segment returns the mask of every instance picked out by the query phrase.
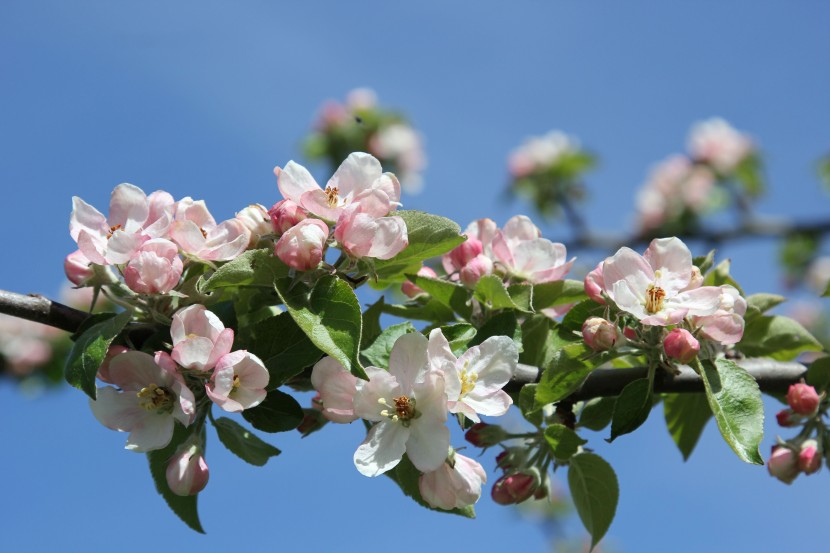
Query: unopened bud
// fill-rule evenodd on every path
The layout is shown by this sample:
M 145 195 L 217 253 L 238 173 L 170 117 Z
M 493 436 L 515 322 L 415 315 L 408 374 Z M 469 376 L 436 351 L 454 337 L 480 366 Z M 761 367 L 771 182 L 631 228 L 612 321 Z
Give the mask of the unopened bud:
M 618 336 L 616 326 L 611 322 L 599 317 L 590 317 L 583 323 L 582 330 L 583 339 L 590 348 L 595 351 L 605 351 L 614 347 L 618 340 Z
M 469 288 L 474 288 L 475 286 L 482 277 L 493 273 L 493 261 L 485 255 L 481 254 L 470 260 L 460 271 L 459 275 L 462 283 Z
M 94 274 L 93 270 L 90 266 L 90 261 L 79 249 L 70 254 L 65 258 L 64 267 L 66 276 L 71 282 L 77 286 L 83 286 Z
M 423 290 L 412 282 L 408 280 L 401 285 L 401 290 L 408 298 L 413 298 L 419 295 L 426 294 Z M 438 277 L 436 273 L 431 267 L 423 266 L 418 270 L 417 275 L 432 278 Z
M 447 254 L 452 265 L 458 269 L 462 268 L 479 255 L 483 253 L 483 246 L 481 241 L 475 238 L 469 237 L 466 241 L 462 243 Z
M 282 234 L 292 227 L 296 226 L 299 222 L 308 218 L 308 212 L 297 204 L 289 200 L 282 200 L 278 202 L 268 211 L 274 232 L 278 235 Z
M 498 504 L 505 505 L 520 503 L 532 497 L 541 483 L 541 479 L 538 470 L 532 467 L 523 472 L 514 473 L 502 476 L 494 485 L 491 492 L 492 499 Z
M 186 444 L 179 448 L 169 463 L 166 472 L 167 483 L 173 493 L 180 496 L 187 496 L 196 495 L 205 488 L 209 478 L 209 471 L 200 447 L 194 444 Z
M 771 455 L 767 462 L 768 470 L 770 475 L 787 484 L 792 483 L 799 474 L 799 470 L 798 461 L 795 454 L 790 448 L 778 445 L 773 446 Z
M 465 434 L 465 439 L 474 446 L 485 448 L 498 444 L 508 438 L 507 434 L 499 425 L 492 425 L 485 423 L 475 423 Z
M 812 416 L 816 414 L 821 400 L 821 398 L 813 386 L 800 382 L 790 386 L 786 398 L 789 405 L 795 413 L 805 416 Z
M 776 414 L 776 419 L 779 425 L 783 427 L 791 427 L 796 426 L 801 423 L 802 418 L 794 413 L 792 409 L 783 409 Z
M 808 439 L 803 442 L 798 457 L 798 468 L 807 475 L 812 474 L 816 472 L 820 469 L 822 460 L 822 455 L 818 448 L 818 442 L 813 439 Z
M 668 358 L 676 361 L 682 364 L 687 364 L 696 358 L 700 350 L 700 345 L 698 341 L 688 330 L 677 328 L 669 332 L 664 341 L 664 350 Z

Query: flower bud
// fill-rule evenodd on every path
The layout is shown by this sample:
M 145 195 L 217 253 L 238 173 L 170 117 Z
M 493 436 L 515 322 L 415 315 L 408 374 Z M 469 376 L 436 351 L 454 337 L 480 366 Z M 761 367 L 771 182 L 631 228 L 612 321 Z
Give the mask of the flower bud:
M 304 408 L 303 411 L 304 415 L 303 419 L 297 427 L 296 430 L 304 437 L 305 437 L 321 429 L 328 421 L 323 414 L 322 411 L 316 408 Z
M 603 262 L 600 262 L 592 271 L 587 274 L 584 280 L 584 289 L 589 298 L 603 305 L 606 303 L 602 295 L 604 288 L 603 272 L 602 268 Z
M 803 442 L 798 457 L 798 468 L 807 475 L 812 474 L 816 472 L 820 469 L 822 460 L 822 455 L 818 448 L 818 442 L 813 439 L 808 439 Z
M 413 298 L 419 295 L 425 294 L 425 292 L 411 281 L 407 280 L 401 286 L 401 290 L 408 298 Z M 433 278 L 437 278 L 437 274 L 431 267 L 424 266 L 418 270 L 417 275 Z
M 668 358 L 683 364 L 687 364 L 697 357 L 700 350 L 700 345 L 698 341 L 689 331 L 680 328 L 676 328 L 668 333 L 664 340 L 664 350 Z
M 197 495 L 206 485 L 209 478 L 209 471 L 200 447 L 191 443 L 187 443 L 179 448 L 169 463 L 166 472 L 167 483 L 173 493 L 180 496 Z
M 324 222 L 317 219 L 305 219 L 285 232 L 280 238 L 275 247 L 275 254 L 288 266 L 299 271 L 306 271 L 317 267 L 323 258 L 323 253 L 329 232 L 328 226 Z
M 776 414 L 776 419 L 779 425 L 783 427 L 793 427 L 799 425 L 803 418 L 795 414 L 792 409 L 783 409 Z
M 454 268 L 461 269 L 477 256 L 483 253 L 483 246 L 481 241 L 476 238 L 468 237 L 466 241 L 462 243 L 447 254 L 450 262 Z
M 516 466 L 516 462 L 515 455 L 511 449 L 506 449 L 500 453 L 496 457 L 496 463 L 497 467 L 505 471 L 510 470 Z
M 274 232 L 278 235 L 281 235 L 302 221 L 308 218 L 308 212 L 297 204 L 289 200 L 282 200 L 278 202 L 268 211 Z
M 792 483 L 799 474 L 799 470 L 798 461 L 795 454 L 790 448 L 778 445 L 772 447 L 772 453 L 767 462 L 768 470 L 770 475 L 787 484 Z
M 480 422 L 473 425 L 465 434 L 465 439 L 474 446 L 485 448 L 498 444 L 507 439 L 507 433 L 499 426 Z
M 523 472 L 519 472 L 502 476 L 494 485 L 491 492 L 492 499 L 498 504 L 505 505 L 520 503 L 532 497 L 542 481 L 537 469 L 533 467 Z
M 821 399 L 814 387 L 802 382 L 790 385 L 786 398 L 789 405 L 795 413 L 805 416 L 811 416 L 815 415 L 818 409 Z
M 583 323 L 582 330 L 583 339 L 590 348 L 595 351 L 605 351 L 614 347 L 617 342 L 618 338 L 617 330 L 614 324 L 600 317 L 590 317 Z
M 178 246 L 169 240 L 163 239 L 153 239 L 146 242 L 132 255 L 124 271 L 124 278 L 127 285 L 131 290 L 140 294 L 163 294 L 169 292 L 178 285 L 183 269 L 183 263 L 178 254 Z
M 83 286 L 94 274 L 93 270 L 90 266 L 90 261 L 79 249 L 70 254 L 65 258 L 64 267 L 66 276 L 71 282 L 77 286 Z
M 459 275 L 462 283 L 469 288 L 474 288 L 475 286 L 482 277 L 493 273 L 493 263 L 491 259 L 482 254 L 474 258 L 461 269 Z
M 262 237 L 272 232 L 272 224 L 269 212 L 261 204 L 251 204 L 236 214 L 236 218 L 250 232 L 249 248 L 255 247 Z

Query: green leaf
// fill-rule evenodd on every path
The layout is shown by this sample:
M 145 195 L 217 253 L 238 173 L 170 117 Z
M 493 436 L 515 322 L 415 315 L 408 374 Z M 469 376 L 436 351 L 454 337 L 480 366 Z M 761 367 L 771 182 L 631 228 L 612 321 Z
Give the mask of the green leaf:
M 289 273 L 289 268 L 278 258 L 274 254 L 272 249 L 249 250 L 222 266 L 208 278 L 201 280 L 196 289 L 202 293 L 224 288 L 248 286 L 272 287 L 277 279 L 286 277 Z
M 594 398 L 585 402 L 579 417 L 578 426 L 595 431 L 601 431 L 610 424 L 616 402 L 616 398 L 612 397 Z
M 582 326 L 586 319 L 593 316 L 604 316 L 605 306 L 598 303 L 592 300 L 586 300 L 576 304 L 563 318 L 558 330 L 560 337 L 565 340 L 582 342 L 582 336 L 581 334 Z
M 712 414 L 706 397 L 702 394 L 688 393 L 686 394 L 667 394 L 663 397 L 666 425 L 684 460 L 688 460 Z
M 830 356 L 826 356 L 817 359 L 812 362 L 809 367 L 807 373 L 806 381 L 820 392 L 830 389 Z
M 152 477 L 157 491 L 164 499 L 172 511 L 186 524 L 192 529 L 200 533 L 205 533 L 199 519 L 197 507 L 197 495 L 189 496 L 179 496 L 172 492 L 167 484 L 166 471 L 170 460 L 174 455 L 178 447 L 190 437 L 190 431 L 175 423 L 173 436 L 170 443 L 165 448 L 148 452 L 147 456 Z
M 532 306 L 536 311 L 555 306 L 581 302 L 587 298 L 584 289 L 584 282 L 575 280 L 562 280 L 560 281 L 553 281 L 534 285 Z
M 271 390 L 267 395 L 264 401 L 256 407 L 244 410 L 241 415 L 255 428 L 262 431 L 272 433 L 294 430 L 302 422 L 304 415 L 302 408 L 292 396 L 278 390 Z
M 652 392 L 649 380 L 646 378 L 633 381 L 625 386 L 616 401 L 612 419 L 610 442 L 622 435 L 632 432 L 641 426 L 647 419 L 652 407 Z
M 584 344 L 571 344 L 560 349 L 553 355 L 551 364 L 544 372 L 537 388 L 536 398 L 537 404 L 544 405 L 560 401 L 578 389 L 591 372 L 614 356 L 612 352 L 605 352 L 586 358 L 588 351 Z
M 720 357 L 714 363 L 708 360 L 703 362 L 700 374 L 704 383 L 707 399 L 721 433 L 725 440 L 742 461 L 759 465 L 764 463 L 759 451 L 759 446 L 763 436 L 763 405 L 758 385 L 752 376 L 734 362 Z
M 476 285 L 474 294 L 477 299 L 488 308 L 493 309 L 518 309 L 527 312 L 531 311 L 528 309 L 523 309 L 513 301 L 501 278 L 495 275 L 486 275 L 481 278 Z
M 444 323 L 456 320 L 455 312 L 450 308 L 428 295 L 424 301 L 420 298 L 404 304 L 384 304 L 382 308 L 383 312 L 389 314 L 406 319 L 422 320 L 437 323 Z
M 568 473 L 568 482 L 571 494 L 578 514 L 586 529 L 592 537 L 591 550 L 595 547 L 605 534 L 610 526 L 615 514 L 619 496 L 619 490 L 617 478 L 611 466 L 599 456 L 591 453 L 582 453 L 571 458 Z
M 549 366 L 558 344 L 554 342 L 553 323 L 549 318 L 543 315 L 538 314 L 526 318 L 521 327 L 523 345 L 518 362 L 542 368 Z
M 454 509 L 447 511 L 431 507 L 422 497 L 419 488 L 419 480 L 421 473 L 412 464 L 405 454 L 399 464 L 393 469 L 383 473 L 395 482 L 407 496 L 415 500 L 418 504 L 431 510 L 455 514 L 468 518 L 475 518 L 475 511 L 473 506 L 469 506 L 462 509 Z
M 402 210 L 390 214 L 403 218 L 406 225 L 409 245 L 397 255 L 389 260 L 377 260 L 374 265 L 378 280 L 389 281 L 403 280 L 404 273 L 416 273 L 426 259 L 444 254 L 463 242 L 465 238 L 460 234 L 460 227 L 454 222 L 446 218 L 418 211 Z
M 371 305 L 363 312 L 362 319 L 362 326 L 361 349 L 365 349 L 370 344 L 380 335 L 383 329 L 380 324 L 380 316 L 384 311 L 385 301 L 382 295 L 375 303 Z
M 533 285 L 529 283 L 516 283 L 508 286 L 507 290 L 511 300 L 517 307 L 520 310 L 524 312 L 532 312 L 533 308 L 532 304 L 533 300 Z
M 325 275 L 319 279 L 309 293 L 303 284 L 295 284 L 292 289 L 289 279 L 279 279 L 276 285 L 277 291 L 292 317 L 316 347 L 336 360 L 358 378 L 367 379 L 365 372 L 359 360 L 359 353 L 362 329 L 362 316 L 359 302 L 352 288 L 344 281 L 333 275 Z
M 305 368 L 314 364 L 321 358 L 322 353 L 311 341 L 287 311 L 261 321 L 250 327 L 240 328 L 238 349 L 246 349 L 261 359 L 269 372 L 268 390 L 273 390 L 301 372 Z
M 828 283 L 824 291 L 821 295 L 821 297 L 826 297 L 830 296 L 830 281 L 828 281 Z
M 280 450 L 257 437 L 245 428 L 229 418 L 222 417 L 213 421 L 219 439 L 226 448 L 246 462 L 256 466 L 264 466 L 271 457 L 279 455 Z
M 545 430 L 545 437 L 556 459 L 564 461 L 569 459 L 576 454 L 580 446 L 586 444 L 587 441 L 578 436 L 573 430 L 561 424 L 554 424 L 549 426 Z
M 521 328 L 519 325 L 514 311 L 505 311 L 495 315 L 485 322 L 478 330 L 474 338 L 469 343 L 469 347 L 481 344 L 487 339 L 494 336 L 507 336 L 513 339 L 520 352 L 522 348 Z
M 769 310 L 786 301 L 786 297 L 775 294 L 761 293 L 751 295 L 746 298 L 748 311 L 751 310 L 756 311 L 760 314 L 762 314 Z
M 452 352 L 457 356 L 463 354 L 470 346 L 470 342 L 476 336 L 477 330 L 472 325 L 465 323 L 459 323 L 440 327 L 444 336 L 448 341 Z
M 714 265 L 715 249 L 710 250 L 706 256 L 695 257 L 693 260 L 693 265 L 697 266 L 701 273 L 702 274 L 706 274 Z
M 537 427 L 541 426 L 544 420 L 544 413 L 542 409 L 536 405 L 535 398 L 537 384 L 528 383 L 524 385 L 521 389 L 519 393 L 518 405 L 520 410 L 527 421 Z
M 74 387 L 83 391 L 94 401 L 98 395 L 95 383 L 97 372 L 102 363 L 110 345 L 126 326 L 132 317 L 132 312 L 126 311 L 97 323 L 88 328 L 77 340 L 71 350 L 64 366 L 64 375 L 67 382 Z
M 748 357 L 761 357 L 768 356 L 774 359 L 784 361 L 795 359 L 800 353 L 808 351 L 819 351 L 823 349 L 820 343 L 802 326 L 794 320 L 783 316 L 758 316 L 747 321 L 742 339 L 736 347 Z
M 391 326 L 384 330 L 370 346 L 363 350 L 362 354 L 365 359 L 367 364 L 379 368 L 388 368 L 390 354 L 393 346 L 397 339 L 410 332 L 415 332 L 417 331 L 409 321 Z
M 745 295 L 739 284 L 731 277 L 730 273 L 731 261 L 727 259 L 720 263 L 705 275 L 703 285 L 706 286 L 713 286 L 730 285 L 734 287 L 739 291 L 741 295 Z
M 469 320 L 472 310 L 470 304 L 470 291 L 464 286 L 445 280 L 416 275 L 407 275 L 407 278 L 423 290 L 432 296 L 434 300 L 444 305 L 460 315 L 465 319 Z

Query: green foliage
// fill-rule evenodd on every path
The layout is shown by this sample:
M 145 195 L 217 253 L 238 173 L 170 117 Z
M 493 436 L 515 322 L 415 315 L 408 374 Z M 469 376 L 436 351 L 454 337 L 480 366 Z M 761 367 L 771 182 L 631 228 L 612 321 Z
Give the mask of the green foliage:
M 586 428 L 595 431 L 601 431 L 610 424 L 613 414 L 616 402 L 616 398 L 612 397 L 601 397 L 599 398 L 594 398 L 584 403 L 578 419 L 578 427 Z
M 580 302 L 586 300 L 587 296 L 584 291 L 584 284 L 582 281 L 566 280 L 547 282 L 533 285 L 532 304 L 533 309 L 537 311 L 551 307 Z
M 740 459 L 748 463 L 764 464 L 759 451 L 759 445 L 763 438 L 763 405 L 758 385 L 752 376 L 734 362 L 720 357 L 714 362 L 707 360 L 697 367 L 699 373 L 704 383 L 707 400 L 723 437 Z
M 520 391 L 517 404 L 525 419 L 536 427 L 540 427 L 544 420 L 544 414 L 542 408 L 537 405 L 535 399 L 537 384 L 530 383 L 523 386 Z
M 798 282 L 802 279 L 809 265 L 817 254 L 821 245 L 821 236 L 813 233 L 795 233 L 789 235 L 782 241 L 779 251 L 779 261 L 788 277 L 791 281 Z
M 483 324 L 478 330 L 474 338 L 469 343 L 469 347 L 481 344 L 487 339 L 494 336 L 507 336 L 513 339 L 520 352 L 522 349 L 522 339 L 521 328 L 518 323 L 515 311 L 510 310 L 501 312 L 492 317 Z
M 163 498 L 172 511 L 186 524 L 192 529 L 200 533 L 205 533 L 199 519 L 197 507 L 197 496 L 179 496 L 172 492 L 167 483 L 166 472 L 169 461 L 174 455 L 178 447 L 190 437 L 189 431 L 177 423 L 174 428 L 174 433 L 170 443 L 165 448 L 148 452 L 147 456 L 152 477 L 157 491 Z
M 286 278 L 289 273 L 289 268 L 273 254 L 273 250 L 267 249 L 250 250 L 245 252 L 231 261 L 225 264 L 207 278 L 202 278 L 197 286 L 197 290 L 202 293 L 228 288 L 251 287 L 272 287 L 277 279 Z
M 811 363 L 808 369 L 806 381 L 820 392 L 830 390 L 830 356 L 826 356 L 815 360 Z
M 688 460 L 700 437 L 707 423 L 713 415 L 705 396 L 697 393 L 688 394 L 667 394 L 663 396 L 663 408 L 667 427 L 671 436 L 681 453 L 684 460 Z
M 226 448 L 243 460 L 255 466 L 264 466 L 270 458 L 281 453 L 279 449 L 265 442 L 231 419 L 223 417 L 213 421 L 219 439 Z
M 582 439 L 571 429 L 561 424 L 554 424 L 549 426 L 545 430 L 545 438 L 555 458 L 559 461 L 566 461 L 575 455 L 581 446 L 587 443 L 587 440 Z
M 600 354 L 590 354 L 585 344 L 571 344 L 560 349 L 554 354 L 550 365 L 544 372 L 536 391 L 536 400 L 538 404 L 543 405 L 560 401 L 578 389 L 592 371 L 613 357 L 614 352 L 604 352 Z
M 608 441 L 612 441 L 619 436 L 632 432 L 641 426 L 648 419 L 653 403 L 651 385 L 648 378 L 636 380 L 625 386 L 616 401 L 611 424 L 611 435 Z
M 404 494 L 410 497 L 422 506 L 435 511 L 444 512 L 455 514 L 468 518 L 475 518 L 475 510 L 473 506 L 469 506 L 461 509 L 454 509 L 447 511 L 431 507 L 422 497 L 419 488 L 419 480 L 421 473 L 412 464 L 405 454 L 399 464 L 393 469 L 384 473 L 400 487 Z
M 390 355 L 392 349 L 396 340 L 408 332 L 416 332 L 416 330 L 410 322 L 404 322 L 387 328 L 377 337 L 371 345 L 362 351 L 362 355 L 368 365 L 380 368 L 388 368 Z
M 501 278 L 495 275 L 486 275 L 481 278 L 476 285 L 474 296 L 486 307 L 492 309 L 516 309 L 522 311 L 529 312 L 528 306 L 523 307 L 516 303 L 511 297 Z
M 747 304 L 747 311 L 744 317 L 745 321 L 765 313 L 769 310 L 786 301 L 786 298 L 780 295 L 764 293 L 750 295 L 746 298 Z
M 264 401 L 256 407 L 244 410 L 241 415 L 256 429 L 270 433 L 284 432 L 294 430 L 302 422 L 304 415 L 302 408 L 292 396 L 278 390 L 271 390 L 267 395 Z
M 592 537 L 591 549 L 593 549 L 606 533 L 614 517 L 619 497 L 619 488 L 616 475 L 610 465 L 600 457 L 591 453 L 583 453 L 571 457 L 568 472 L 568 483 L 572 498 L 578 514 L 586 529 Z
M 783 316 L 757 316 L 747 320 L 743 336 L 740 342 L 736 345 L 737 349 L 749 357 L 759 357 L 768 356 L 774 359 L 783 361 L 795 359 L 799 354 L 809 351 L 822 351 L 822 346 L 804 327 L 794 320 Z
M 713 286 L 730 285 L 734 287 L 739 291 L 741 295 L 745 295 L 739 284 L 731 277 L 730 272 L 731 262 L 729 259 L 725 259 L 705 275 L 703 285 L 706 286 Z
M 469 290 L 464 286 L 441 279 L 426 277 L 412 274 L 408 274 L 407 278 L 431 296 L 434 300 L 447 307 L 467 320 L 470 319 L 472 311 L 469 302 L 471 296 Z
M 71 385 L 81 390 L 94 400 L 98 397 L 95 382 L 98 369 L 102 363 L 110 345 L 131 320 L 132 312 L 126 311 L 117 315 L 111 316 L 92 325 L 78 337 L 67 358 L 64 368 L 64 375 L 67 382 Z
M 470 341 L 475 338 L 477 331 L 472 325 L 465 323 L 456 324 L 440 327 L 444 336 L 448 341 L 452 352 L 458 357 L 462 354 L 470 347 Z
M 454 311 L 439 301 L 430 296 L 422 296 L 404 304 L 383 304 L 381 308 L 384 313 L 390 314 L 401 318 L 419 320 L 441 323 L 451 322 L 457 320 Z

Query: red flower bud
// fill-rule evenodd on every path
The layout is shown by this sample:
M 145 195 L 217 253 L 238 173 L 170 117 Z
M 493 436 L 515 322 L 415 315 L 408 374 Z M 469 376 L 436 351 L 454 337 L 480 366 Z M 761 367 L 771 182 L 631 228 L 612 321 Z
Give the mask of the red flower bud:
M 790 385 L 786 398 L 789 405 L 795 413 L 805 416 L 811 416 L 815 415 L 818 409 L 821 399 L 814 387 L 802 382 Z
M 792 409 L 783 409 L 776 414 L 776 419 L 779 425 L 783 427 L 790 427 L 797 426 L 801 421 L 801 417 L 795 414 Z
M 676 328 L 669 332 L 664 341 L 664 351 L 669 358 L 683 364 L 687 364 L 696 358 L 700 350 L 700 345 L 697 339 L 688 331 L 684 329 Z
M 818 442 L 813 439 L 808 439 L 802 443 L 798 458 L 798 468 L 807 475 L 812 474 L 816 472 L 820 469 L 822 460 L 822 455 L 818 448 Z
M 500 426 L 480 422 L 473 425 L 465 434 L 465 439 L 474 446 L 485 448 L 495 445 L 507 438 L 507 435 Z
M 494 485 L 491 492 L 492 499 L 498 504 L 505 505 L 520 503 L 532 497 L 538 488 L 540 483 L 540 478 L 536 469 L 529 469 L 528 472 L 520 472 L 502 476 Z

